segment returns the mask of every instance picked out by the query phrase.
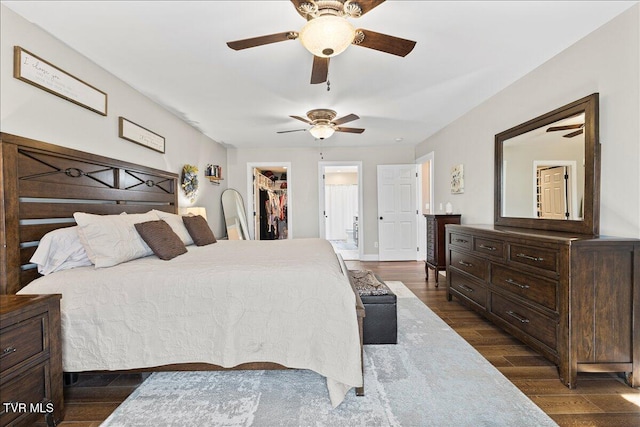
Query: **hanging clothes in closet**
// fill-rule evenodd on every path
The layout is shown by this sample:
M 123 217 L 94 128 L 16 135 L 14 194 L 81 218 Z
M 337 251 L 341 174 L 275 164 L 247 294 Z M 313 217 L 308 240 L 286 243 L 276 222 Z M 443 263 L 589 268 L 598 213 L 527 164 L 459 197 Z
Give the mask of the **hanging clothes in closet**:
M 280 190 L 260 189 L 259 197 L 260 209 L 260 240 L 267 240 L 286 239 L 288 235 L 287 222 L 287 213 L 286 204 L 287 202 L 286 191 Z

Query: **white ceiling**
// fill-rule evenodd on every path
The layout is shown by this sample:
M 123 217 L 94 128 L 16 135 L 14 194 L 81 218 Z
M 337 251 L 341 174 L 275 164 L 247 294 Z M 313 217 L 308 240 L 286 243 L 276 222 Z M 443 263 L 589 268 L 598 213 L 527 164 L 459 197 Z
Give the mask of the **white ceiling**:
M 236 147 L 303 147 L 321 144 L 307 132 L 275 133 L 279 131 L 305 128 L 304 124 L 287 116 L 304 114 L 312 108 L 336 109 L 339 118 L 353 112 L 361 118 L 344 126 L 366 128 L 364 134 L 337 134 L 321 143 L 326 146 L 371 146 L 401 144 L 417 144 L 625 10 L 637 1 L 387 1 L 360 18 L 351 20 L 354 26 L 416 41 L 416 47 L 405 59 L 354 45 L 331 60 L 329 72 L 330 87 L 310 84 L 312 57 L 296 39 L 235 52 L 225 45 L 229 41 L 288 31 L 298 31 L 305 23 L 290 1 L 1 1 L 8 7 L 45 30 L 219 142 Z M 82 71 L 72 70 L 79 77 Z

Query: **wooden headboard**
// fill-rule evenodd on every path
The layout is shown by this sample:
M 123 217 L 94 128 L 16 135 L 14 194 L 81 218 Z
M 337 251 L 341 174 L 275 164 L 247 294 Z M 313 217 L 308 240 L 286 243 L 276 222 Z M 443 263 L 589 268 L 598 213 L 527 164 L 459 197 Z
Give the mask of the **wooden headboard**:
M 5 133 L 0 133 L 0 175 L 2 179 L 0 198 L 2 205 L 0 216 L 0 260 L 2 268 L 0 272 L 0 294 L 13 294 L 39 276 L 36 266 L 28 263 L 43 235 L 54 229 L 75 225 L 72 214 L 77 211 L 99 214 L 142 213 L 154 209 L 177 213 L 178 206 L 177 202 L 178 174 L 130 163 Z

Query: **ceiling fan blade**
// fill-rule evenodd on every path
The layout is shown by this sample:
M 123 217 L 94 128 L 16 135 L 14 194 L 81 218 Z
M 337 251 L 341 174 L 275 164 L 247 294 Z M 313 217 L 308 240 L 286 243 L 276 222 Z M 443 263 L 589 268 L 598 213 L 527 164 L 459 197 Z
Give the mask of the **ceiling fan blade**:
M 327 82 L 328 76 L 329 58 L 314 56 L 312 68 L 311 80 L 311 84 L 317 84 Z
M 336 126 L 335 131 L 340 132 L 352 133 L 356 133 L 360 134 L 364 132 L 365 130 L 366 129 L 358 128 L 353 128 L 341 127 L 337 127 Z
M 550 127 L 545 131 L 548 132 L 561 131 L 566 130 L 579 129 L 585 126 L 583 125 L 585 124 L 573 124 L 571 125 L 556 126 Z
M 279 131 L 276 133 L 288 133 L 292 132 L 307 131 L 307 129 L 294 129 L 296 130 Z
M 565 135 L 562 136 L 566 138 L 571 138 L 579 135 L 583 133 L 584 131 L 583 129 L 579 129 L 579 130 L 569 133 Z
M 335 120 L 332 123 L 337 126 L 346 123 L 359 119 L 359 116 L 358 116 L 354 114 L 351 114 Z
M 292 115 L 288 117 L 290 117 L 304 122 L 308 124 L 313 124 L 313 122 L 305 118 L 298 116 L 294 116 Z
M 262 36 L 246 39 L 228 42 L 226 43 L 231 49 L 238 50 L 274 43 L 290 40 L 294 40 L 298 37 L 298 33 L 291 31 L 286 32 Z
M 370 11 L 374 8 L 383 3 L 386 0 L 357 0 L 357 4 L 361 7 L 362 13 L 361 11 L 361 16 Z
M 408 40 L 363 29 L 358 29 L 357 32 L 362 32 L 364 35 L 364 39 L 359 43 L 354 43 L 354 44 L 376 50 L 403 57 L 409 54 L 413 49 L 416 43 L 415 41 Z

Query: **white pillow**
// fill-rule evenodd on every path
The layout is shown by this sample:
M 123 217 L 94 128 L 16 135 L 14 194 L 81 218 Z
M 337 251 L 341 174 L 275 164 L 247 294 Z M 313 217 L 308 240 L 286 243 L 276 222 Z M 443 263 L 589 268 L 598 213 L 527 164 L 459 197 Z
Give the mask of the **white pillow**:
M 98 215 L 76 212 L 74 217 L 79 227 L 78 232 L 80 240 L 86 251 L 89 258 L 97 268 L 113 266 L 134 259 L 152 255 L 152 251 L 136 231 L 134 224 L 158 219 L 156 215 L 150 212 L 143 214 L 115 215 Z
M 77 225 L 54 230 L 44 235 L 40 241 L 38 247 L 29 262 L 36 264 L 40 274 L 47 275 L 54 272 L 77 267 L 93 265 L 87 254 L 79 238 Z
M 168 223 L 172 230 L 177 234 L 184 244 L 186 246 L 193 245 L 194 242 L 185 226 L 181 216 L 176 214 L 166 212 L 157 210 L 152 210 L 151 212 L 155 213 L 159 219 L 163 220 Z

